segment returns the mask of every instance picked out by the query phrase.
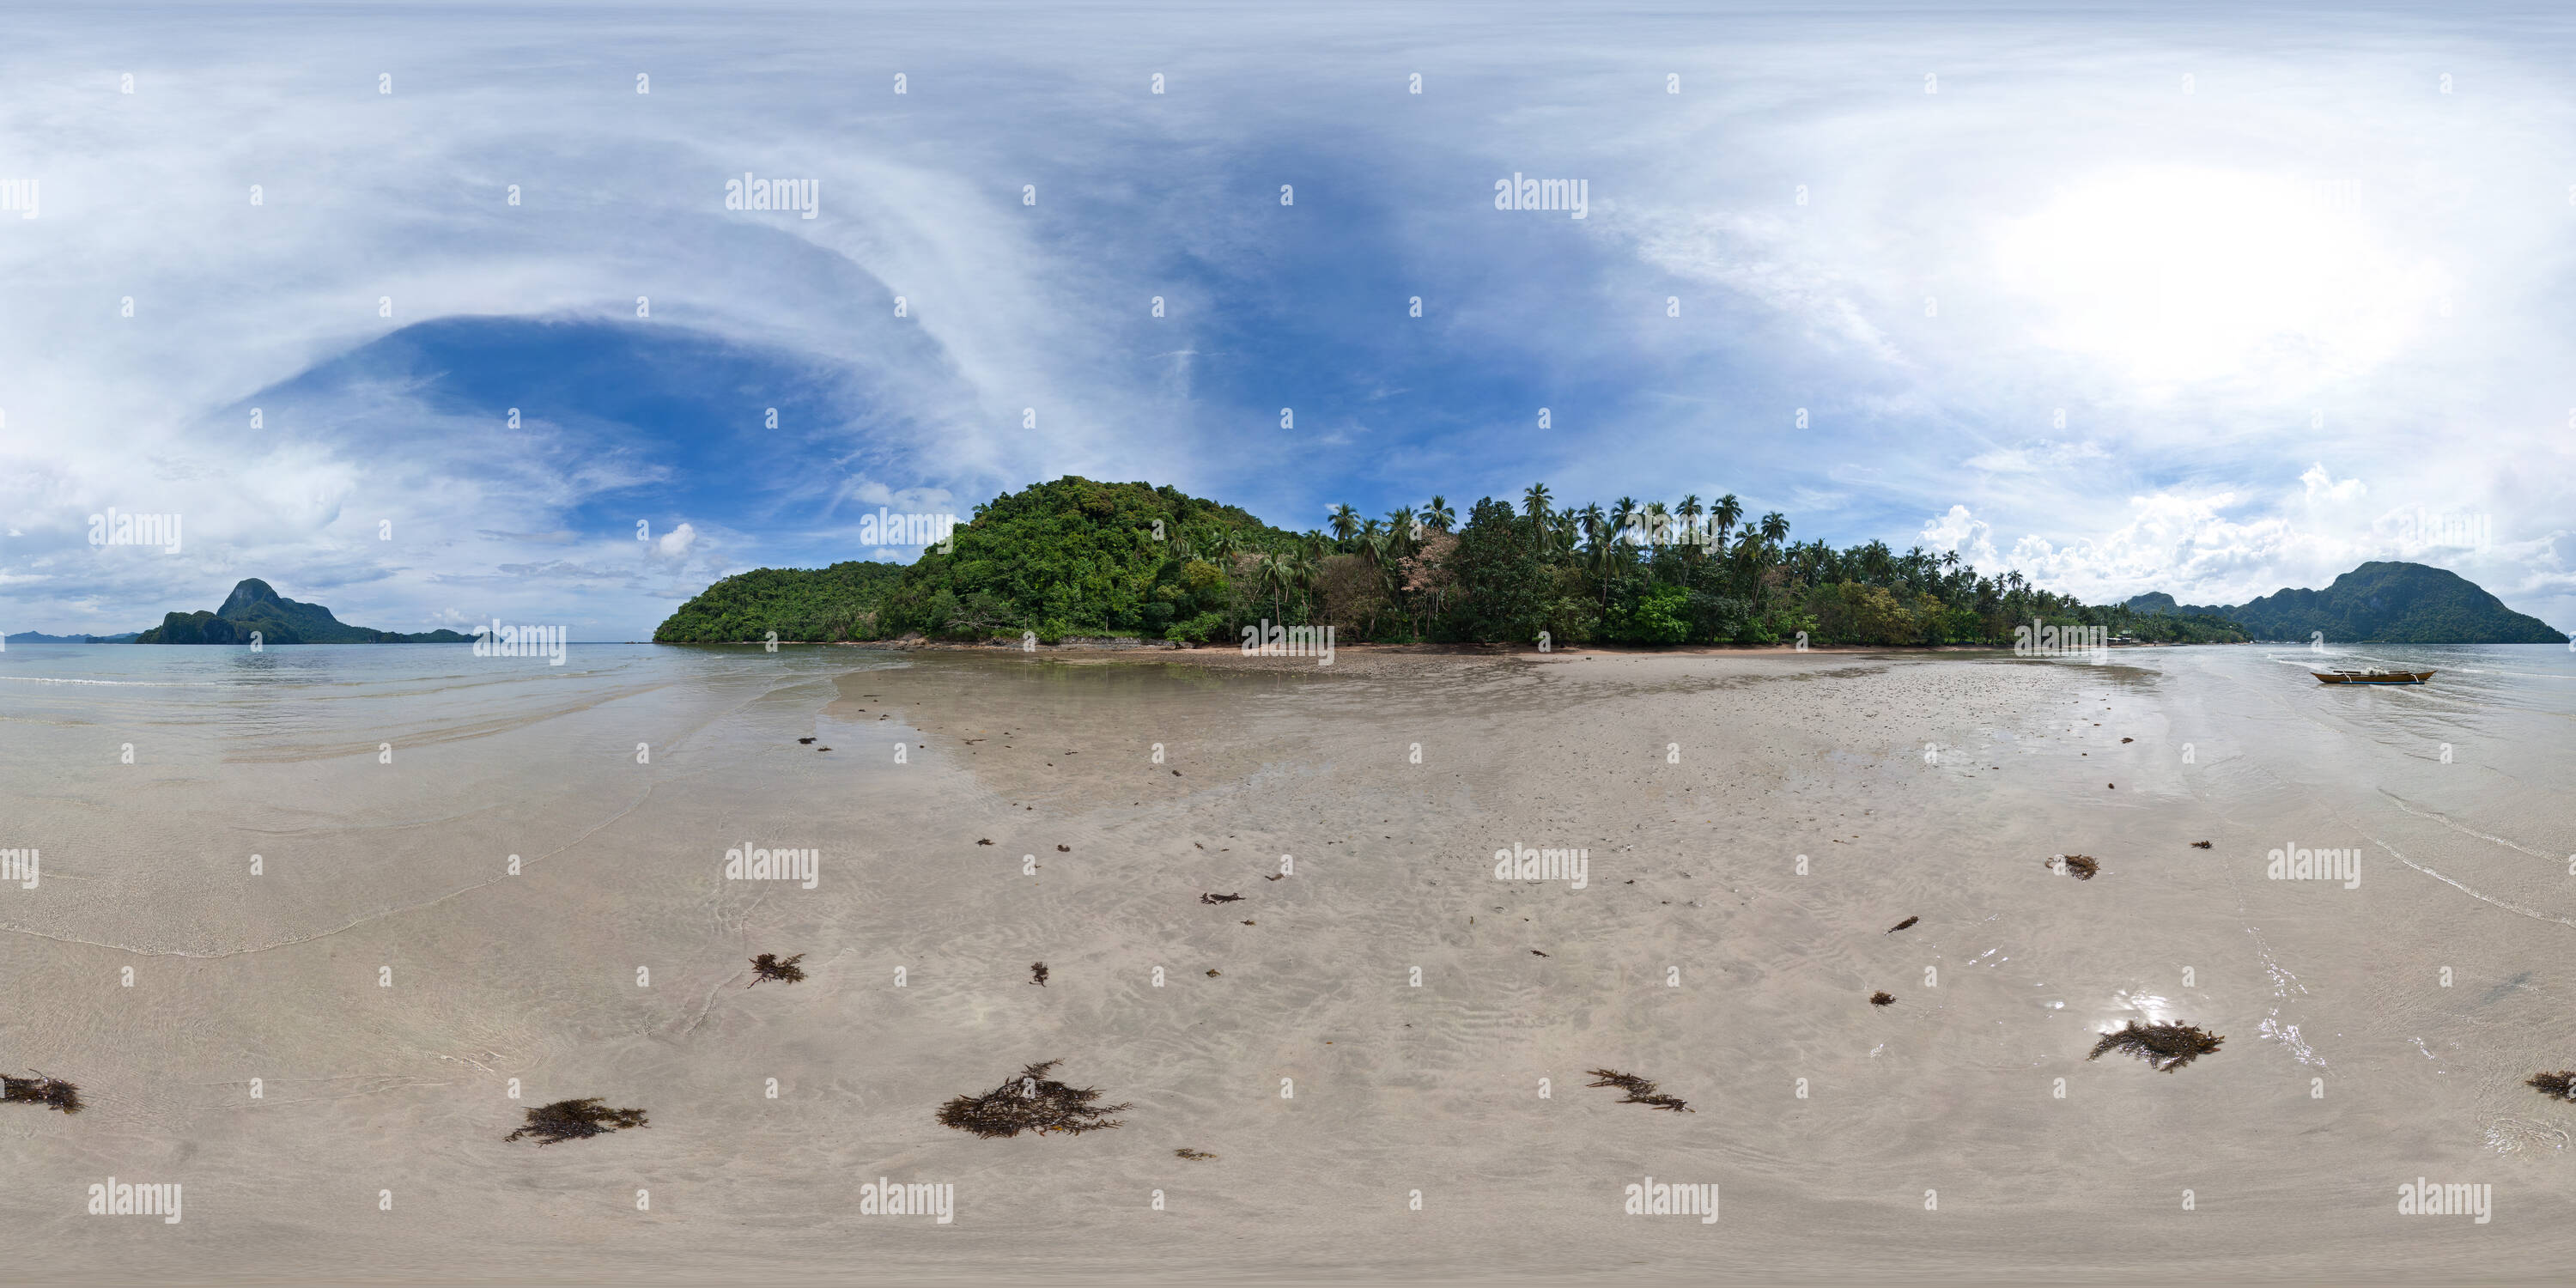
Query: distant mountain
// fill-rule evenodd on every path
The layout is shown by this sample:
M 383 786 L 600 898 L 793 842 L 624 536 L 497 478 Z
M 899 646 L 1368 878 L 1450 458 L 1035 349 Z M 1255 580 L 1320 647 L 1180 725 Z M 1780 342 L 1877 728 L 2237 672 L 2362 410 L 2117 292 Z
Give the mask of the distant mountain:
M 2235 607 L 2180 605 L 2163 591 L 2139 595 L 2126 602 L 2131 611 L 2154 614 L 2207 615 L 2233 619 L 2262 639 L 2305 640 L 2314 632 L 2335 643 L 2566 643 L 2568 636 L 2529 616 L 2512 611 L 2491 593 L 2448 570 L 2407 562 L 2368 562 L 2339 577 L 2324 591 L 2288 588 Z
M 140 633 L 133 641 L 142 644 L 247 644 L 256 632 L 263 644 L 332 643 L 469 643 L 472 637 L 448 630 L 408 634 L 344 625 L 326 607 L 282 598 L 265 582 L 256 578 L 240 581 L 220 608 L 212 612 L 167 613 L 161 626 Z
M 134 632 L 118 637 L 104 637 L 85 635 L 52 635 L 39 632 L 27 631 L 8 634 L 4 638 L 7 643 L 24 644 L 73 644 L 126 642 L 134 638 Z

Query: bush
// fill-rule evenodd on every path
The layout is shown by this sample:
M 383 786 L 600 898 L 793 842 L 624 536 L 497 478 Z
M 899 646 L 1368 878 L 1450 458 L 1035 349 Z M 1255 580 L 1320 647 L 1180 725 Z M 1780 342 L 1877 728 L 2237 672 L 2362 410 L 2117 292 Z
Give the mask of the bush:
M 1225 622 L 1221 615 L 1215 612 L 1206 612 L 1171 627 L 1165 633 L 1168 639 L 1193 643 L 1205 643 L 1225 631 Z
M 1625 642 L 1643 644 L 1678 644 L 1688 639 L 1691 633 L 1688 615 L 1691 592 L 1684 587 L 1666 585 L 1654 587 L 1639 596 L 1622 610 L 1616 608 L 1612 637 Z

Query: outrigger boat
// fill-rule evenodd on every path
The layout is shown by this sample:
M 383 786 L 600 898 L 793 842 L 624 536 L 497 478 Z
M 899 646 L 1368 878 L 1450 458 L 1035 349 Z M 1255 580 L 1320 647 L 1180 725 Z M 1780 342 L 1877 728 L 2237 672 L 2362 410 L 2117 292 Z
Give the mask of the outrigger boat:
M 2366 671 L 2338 669 L 2327 672 L 2313 673 L 2318 680 L 2328 684 L 2421 684 L 2429 680 L 2436 672 L 2430 670 L 2419 672 L 2375 670 Z

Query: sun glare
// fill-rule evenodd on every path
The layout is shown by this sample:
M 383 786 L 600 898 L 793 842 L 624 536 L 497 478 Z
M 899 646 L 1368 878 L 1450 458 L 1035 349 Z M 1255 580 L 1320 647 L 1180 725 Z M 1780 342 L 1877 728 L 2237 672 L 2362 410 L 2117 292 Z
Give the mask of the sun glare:
M 2282 394 L 2326 378 L 2357 373 L 2396 354 L 2440 307 L 2438 274 L 2430 265 L 2402 263 L 2359 215 L 2351 192 L 2272 177 L 2202 170 L 2156 169 L 2111 175 L 2065 193 L 2004 229 L 1998 251 L 2006 282 L 2041 308 L 2032 330 L 2042 343 L 2099 358 L 2142 385 L 2169 386 L 2242 378 L 2261 381 Z

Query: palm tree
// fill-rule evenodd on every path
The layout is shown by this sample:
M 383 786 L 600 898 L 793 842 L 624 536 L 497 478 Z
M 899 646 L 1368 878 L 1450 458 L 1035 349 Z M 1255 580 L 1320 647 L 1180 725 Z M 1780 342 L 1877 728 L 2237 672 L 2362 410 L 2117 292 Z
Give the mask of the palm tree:
M 1304 548 L 1293 551 L 1289 560 L 1288 575 L 1292 588 L 1308 616 L 1312 617 L 1312 609 L 1308 604 L 1321 590 L 1320 534 L 1314 534 L 1316 539 L 1310 540 Z
M 1533 519 L 1543 519 L 1547 512 L 1547 506 L 1552 497 L 1545 483 L 1535 483 L 1524 491 L 1524 505 L 1526 516 Z
M 1697 519 L 1704 512 L 1699 499 L 1694 492 L 1685 496 L 1676 511 L 1686 528 L 1685 541 L 1685 554 L 1689 553 L 1700 544 L 1697 528 Z
M 1448 505 L 1442 495 L 1433 495 L 1423 513 L 1424 526 L 1442 532 L 1450 531 L 1455 526 L 1456 516 L 1454 508 Z
M 1760 532 L 1766 541 L 1777 544 L 1783 541 L 1790 530 L 1790 523 L 1780 511 L 1767 512 L 1760 523 Z
M 1551 523 L 1549 533 L 1552 554 L 1560 558 L 1571 554 L 1575 546 L 1579 515 L 1573 508 L 1569 507 L 1556 513 Z
M 1589 518 L 1595 526 L 1596 536 L 1589 548 L 1585 562 L 1587 572 L 1592 576 L 1599 591 L 1602 610 L 1606 615 L 1615 570 L 1626 558 L 1625 549 L 1608 529 L 1602 526 L 1606 521 L 1601 518 L 1595 505 Z
M 1400 506 L 1388 513 L 1385 519 L 1387 531 L 1392 534 L 1399 534 L 1408 545 L 1414 540 L 1413 526 L 1419 521 L 1411 506 Z
M 1615 530 L 1614 539 L 1624 539 L 1633 517 L 1637 512 L 1637 504 L 1632 497 L 1622 496 L 1614 503 L 1610 517 Z
M 1281 608 L 1282 598 L 1289 589 L 1291 580 L 1285 556 L 1278 551 L 1264 551 L 1255 570 L 1256 582 L 1256 593 L 1267 592 L 1273 601 L 1272 622 L 1277 623 L 1285 622 Z
M 1724 543 L 1742 514 L 1742 505 L 1734 494 L 1728 493 L 1719 498 L 1711 507 L 1710 513 L 1721 547 Z
M 1359 529 L 1359 519 L 1354 508 L 1345 503 L 1332 506 L 1329 520 L 1332 530 L 1337 541 L 1349 541 Z

